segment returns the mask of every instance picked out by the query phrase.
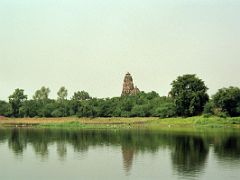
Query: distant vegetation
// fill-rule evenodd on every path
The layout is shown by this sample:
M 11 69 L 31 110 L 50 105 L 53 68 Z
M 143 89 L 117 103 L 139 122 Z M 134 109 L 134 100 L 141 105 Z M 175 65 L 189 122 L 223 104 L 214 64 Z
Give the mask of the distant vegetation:
M 207 93 L 208 89 L 203 80 L 199 79 L 196 75 L 182 75 L 172 82 L 172 88 L 168 97 L 162 97 L 157 93 L 153 91 L 148 93 L 143 92 L 133 95 L 109 98 L 92 98 L 87 92 L 83 91 L 75 92 L 73 96 L 67 100 L 68 92 L 65 87 L 61 87 L 57 93 L 58 97 L 57 99 L 49 99 L 50 88 L 43 87 L 35 92 L 32 99 L 29 100 L 22 89 L 16 89 L 9 97 L 9 102 L 0 101 L 0 115 L 10 117 L 65 117 L 69 116 L 88 117 L 160 117 L 164 118 L 169 117 L 178 117 L 176 116 L 187 117 L 204 114 L 206 116 L 216 115 L 222 117 L 232 116 L 232 117 L 240 115 L 240 89 L 237 87 L 232 87 L 220 89 L 217 93 L 210 98 Z

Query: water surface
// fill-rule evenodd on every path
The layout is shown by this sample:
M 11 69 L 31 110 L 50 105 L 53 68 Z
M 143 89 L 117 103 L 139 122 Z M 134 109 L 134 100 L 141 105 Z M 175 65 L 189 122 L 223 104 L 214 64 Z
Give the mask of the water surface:
M 59 129 L 10 128 L 6 129 L 0 129 L 0 179 L 9 180 L 17 179 L 20 180 L 44 180 L 48 179 L 55 180 L 72 179 L 70 180 L 85 179 L 165 179 L 209 179 L 213 180 L 240 179 L 240 133 L 236 130 L 205 130 L 194 132 L 162 131 L 136 130 L 113 131 L 101 130 L 69 130 Z

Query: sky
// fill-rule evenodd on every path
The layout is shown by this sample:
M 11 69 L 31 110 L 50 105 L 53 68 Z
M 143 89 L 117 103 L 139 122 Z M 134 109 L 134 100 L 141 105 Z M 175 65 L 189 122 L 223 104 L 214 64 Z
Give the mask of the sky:
M 132 74 L 135 84 L 140 90 L 148 92 L 155 91 L 162 95 L 167 95 L 171 88 L 171 82 L 179 76 L 185 74 L 195 74 L 204 81 L 209 89 L 209 95 L 216 93 L 219 88 L 231 86 L 240 86 L 240 0 L 234 0 L 98 0 L 0 0 L 0 99 L 7 100 L 9 95 L 17 88 L 24 89 L 26 94 L 31 98 L 35 91 L 43 86 L 49 87 L 51 91 L 50 97 L 55 98 L 58 90 L 62 85 L 68 89 L 69 99 L 77 90 L 84 90 L 94 97 L 113 97 L 121 94 L 124 75 L 128 72 Z

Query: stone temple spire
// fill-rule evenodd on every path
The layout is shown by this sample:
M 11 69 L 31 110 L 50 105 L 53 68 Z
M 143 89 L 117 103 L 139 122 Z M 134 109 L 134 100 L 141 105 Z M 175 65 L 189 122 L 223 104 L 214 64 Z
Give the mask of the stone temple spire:
M 122 93 L 121 95 L 123 96 L 128 95 L 135 95 L 140 92 L 138 88 L 136 87 L 134 88 L 133 78 L 132 77 L 130 73 L 129 72 L 125 75 L 124 79 Z
M 137 87 L 136 85 L 133 90 L 132 90 L 130 94 L 133 95 L 137 95 L 140 91 Z

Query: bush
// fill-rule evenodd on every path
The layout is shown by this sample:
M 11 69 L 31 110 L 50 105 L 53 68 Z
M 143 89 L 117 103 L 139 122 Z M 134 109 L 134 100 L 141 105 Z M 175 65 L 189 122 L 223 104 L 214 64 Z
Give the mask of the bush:
M 174 104 L 172 103 L 166 103 L 164 104 L 163 104 L 156 109 L 154 115 L 155 116 L 163 118 L 173 117 L 176 116 L 176 108 Z
M 4 101 L 0 101 L 0 117 L 1 115 L 4 116 L 10 116 L 12 112 L 12 110 L 10 104 Z
M 217 108 L 220 112 L 219 114 L 223 113 L 227 116 L 228 115 L 233 117 L 235 116 L 239 116 L 240 114 L 240 89 L 237 87 L 231 87 L 227 88 L 223 88 L 218 91 L 213 97 L 213 101 L 215 108 Z
M 206 103 L 204 107 L 204 112 L 203 110 L 204 115 L 213 115 L 214 113 L 214 105 L 213 101 L 210 101 Z
M 58 109 L 54 110 L 51 114 L 51 116 L 56 117 L 62 117 L 63 115 L 62 111 L 61 111 Z

